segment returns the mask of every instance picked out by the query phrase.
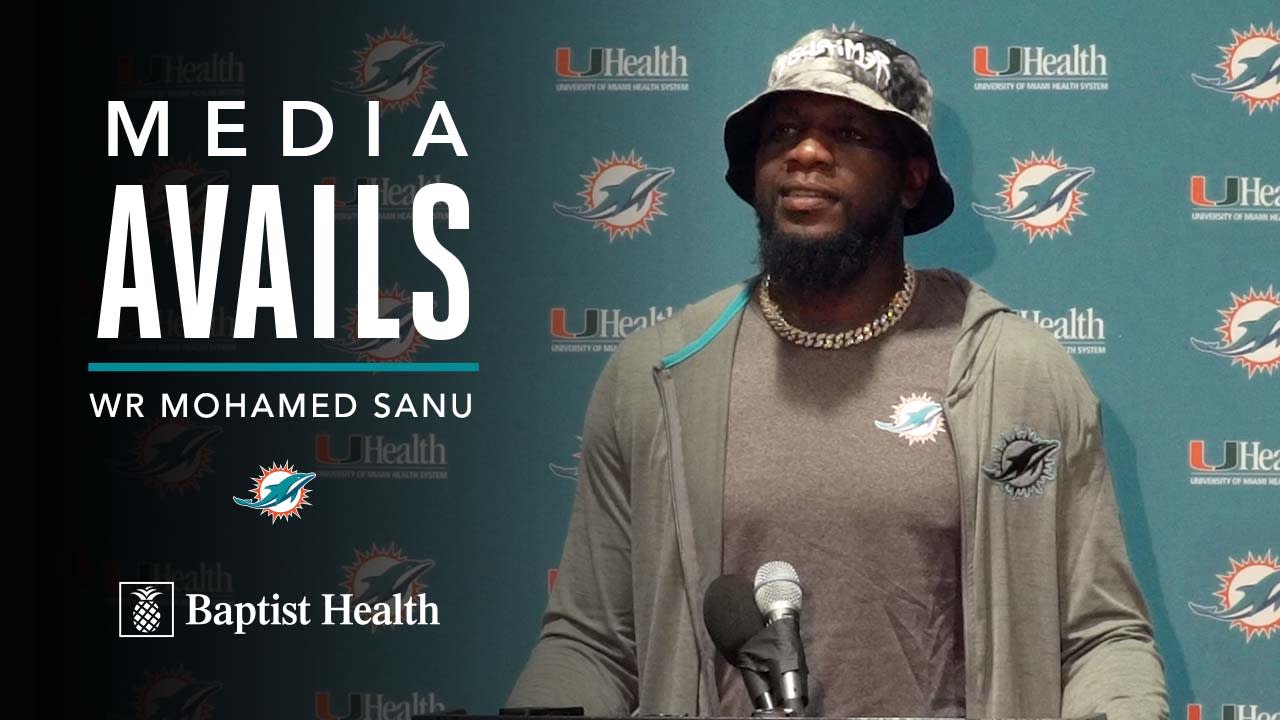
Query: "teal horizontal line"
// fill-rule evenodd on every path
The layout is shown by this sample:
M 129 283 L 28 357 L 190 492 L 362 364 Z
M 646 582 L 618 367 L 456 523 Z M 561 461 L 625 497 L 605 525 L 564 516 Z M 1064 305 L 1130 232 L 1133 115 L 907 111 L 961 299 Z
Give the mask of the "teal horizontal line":
M 204 373 L 235 372 L 281 373 L 479 373 L 479 362 L 419 362 L 395 363 L 319 362 L 89 362 L 88 373 L 116 372 L 121 373 L 149 373 L 172 372 Z

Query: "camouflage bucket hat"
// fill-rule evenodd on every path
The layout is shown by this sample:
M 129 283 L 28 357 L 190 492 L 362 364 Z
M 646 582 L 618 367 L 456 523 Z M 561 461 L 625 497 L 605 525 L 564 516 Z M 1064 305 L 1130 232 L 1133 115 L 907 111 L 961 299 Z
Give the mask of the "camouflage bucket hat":
M 729 164 L 725 179 L 736 194 L 749 204 L 754 205 L 754 174 L 756 150 L 767 97 L 785 91 L 806 91 L 850 99 L 872 109 L 904 119 L 931 163 L 931 177 L 919 204 L 905 212 L 904 233 L 910 235 L 924 232 L 942 223 L 954 209 L 954 196 L 950 184 L 940 169 L 931 136 L 933 90 L 914 57 L 884 39 L 853 30 L 829 29 L 810 32 L 774 60 L 765 91 L 729 115 L 724 127 L 724 142 Z

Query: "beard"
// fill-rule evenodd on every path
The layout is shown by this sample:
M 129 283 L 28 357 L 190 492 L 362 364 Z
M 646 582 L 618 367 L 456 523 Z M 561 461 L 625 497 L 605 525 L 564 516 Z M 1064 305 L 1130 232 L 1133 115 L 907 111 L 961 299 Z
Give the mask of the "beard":
M 801 298 L 821 296 L 846 289 L 865 273 L 876 253 L 902 216 L 902 208 L 897 198 L 888 198 L 884 204 L 861 217 L 859 222 L 850 220 L 837 232 L 818 237 L 795 235 L 779 230 L 773 220 L 773 208 L 763 213 L 757 206 L 757 221 L 759 240 L 757 263 L 761 271 L 769 275 L 771 280 Z

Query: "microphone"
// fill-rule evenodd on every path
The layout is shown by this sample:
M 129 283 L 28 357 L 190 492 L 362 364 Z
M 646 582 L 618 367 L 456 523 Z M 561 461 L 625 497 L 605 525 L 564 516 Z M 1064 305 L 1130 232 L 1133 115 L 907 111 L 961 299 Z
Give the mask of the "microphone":
M 779 635 L 787 640 L 795 654 L 795 668 L 782 669 L 779 693 L 782 706 L 791 717 L 803 717 L 808 700 L 807 670 L 799 628 L 799 617 L 802 606 L 803 593 L 799 578 L 793 566 L 783 561 L 770 561 L 761 566 L 756 573 L 754 584 L 754 597 L 758 609 L 769 628 L 778 624 Z
M 711 583 L 704 596 L 704 620 L 712 640 L 721 655 L 732 665 L 739 668 L 753 705 L 757 711 L 775 710 L 775 704 L 768 680 L 759 673 L 738 662 L 738 651 L 765 626 L 753 600 L 751 583 L 745 577 L 734 575 L 723 575 Z

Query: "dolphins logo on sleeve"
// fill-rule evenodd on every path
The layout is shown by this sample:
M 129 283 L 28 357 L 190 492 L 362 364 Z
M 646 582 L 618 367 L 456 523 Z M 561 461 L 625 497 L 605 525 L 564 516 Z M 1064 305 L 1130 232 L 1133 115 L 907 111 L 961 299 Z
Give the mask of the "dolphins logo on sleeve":
M 994 482 L 1011 497 L 1024 498 L 1043 494 L 1046 483 L 1056 478 L 1057 454 L 1061 444 L 1058 440 L 1042 438 L 1037 432 L 1029 428 L 1019 427 L 1001 435 L 992 448 L 992 459 L 982 469 L 985 476 Z

